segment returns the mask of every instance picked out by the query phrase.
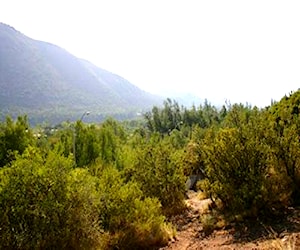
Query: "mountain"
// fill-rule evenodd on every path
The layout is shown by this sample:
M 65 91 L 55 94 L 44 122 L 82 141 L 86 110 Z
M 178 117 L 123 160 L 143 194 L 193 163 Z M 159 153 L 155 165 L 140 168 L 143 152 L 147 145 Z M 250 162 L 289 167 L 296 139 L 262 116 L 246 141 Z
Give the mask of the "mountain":
M 0 23 L 0 117 L 1 119 L 8 114 L 15 116 L 21 114 L 27 114 L 29 118 L 33 123 L 42 122 L 57 123 L 66 120 L 78 120 L 85 111 L 91 111 L 91 116 L 84 118 L 96 121 L 101 120 L 106 116 L 128 117 L 161 103 L 161 98 L 150 94 L 140 89 L 121 77 L 98 67 L 87 61 L 76 57 L 65 50 L 55 45 L 45 42 L 35 40 L 28 37 L 8 25 Z

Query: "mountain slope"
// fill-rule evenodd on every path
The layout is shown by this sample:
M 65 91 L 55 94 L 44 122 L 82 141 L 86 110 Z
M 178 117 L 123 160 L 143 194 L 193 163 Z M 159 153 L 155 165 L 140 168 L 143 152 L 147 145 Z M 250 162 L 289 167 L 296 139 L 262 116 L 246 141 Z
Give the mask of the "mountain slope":
M 160 98 L 145 92 L 136 87 L 126 80 L 119 76 L 99 68 L 87 61 L 77 58 L 63 49 L 55 45 L 31 39 L 8 25 L 0 23 L 0 114 L 2 118 L 7 114 L 15 115 L 25 113 L 27 113 L 31 120 L 37 122 L 47 121 L 51 123 L 58 122 L 65 120 L 72 120 L 80 118 L 81 114 L 87 110 L 91 111 L 90 119 L 99 120 L 107 115 L 118 116 L 127 116 L 150 107 L 161 102 Z

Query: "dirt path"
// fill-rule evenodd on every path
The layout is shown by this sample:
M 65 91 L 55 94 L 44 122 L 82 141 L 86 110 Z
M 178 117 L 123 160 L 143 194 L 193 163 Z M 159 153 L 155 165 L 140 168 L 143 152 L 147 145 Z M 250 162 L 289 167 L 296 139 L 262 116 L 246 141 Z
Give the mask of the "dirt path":
M 294 229 L 278 229 L 277 232 L 282 232 L 271 235 L 273 229 L 267 230 L 269 229 L 259 224 L 251 224 L 251 228 L 246 226 L 239 228 L 230 228 L 217 230 L 206 236 L 200 221 L 201 214 L 208 210 L 208 207 L 211 202 L 209 199 L 199 200 L 197 192 L 190 191 L 186 201 L 188 209 L 184 213 L 173 218 L 172 222 L 177 228 L 177 235 L 168 245 L 160 250 L 191 250 L 210 249 L 214 250 L 221 249 L 225 250 L 240 249 L 247 249 L 245 250 L 255 249 L 259 250 L 266 249 L 290 249 L 288 250 L 300 249 L 300 210 L 295 210 L 293 215 L 297 222 L 294 226 Z M 289 225 L 289 220 L 284 222 L 279 222 L 279 227 L 286 223 Z
M 199 234 L 202 230 L 202 226 L 200 222 L 200 215 L 207 207 L 210 202 L 210 199 L 201 200 L 197 197 L 197 193 L 189 190 L 188 194 L 188 198 L 186 201 L 188 209 L 186 210 L 184 214 L 176 216 L 172 219 L 172 223 L 177 226 L 177 234 L 174 240 L 170 242 L 168 246 L 161 249 L 162 250 L 173 250 L 196 249 L 195 246 L 199 238 Z

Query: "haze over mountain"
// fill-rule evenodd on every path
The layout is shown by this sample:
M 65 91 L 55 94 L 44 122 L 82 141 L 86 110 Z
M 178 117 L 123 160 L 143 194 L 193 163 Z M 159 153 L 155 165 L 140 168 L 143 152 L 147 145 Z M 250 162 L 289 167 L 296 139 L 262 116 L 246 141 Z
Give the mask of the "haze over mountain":
M 13 116 L 26 113 L 31 121 L 36 122 L 41 122 L 46 121 L 52 123 L 56 123 L 65 120 L 78 120 L 85 111 L 91 111 L 91 115 L 85 119 L 88 119 L 97 121 L 108 115 L 125 118 L 147 109 L 162 102 L 160 97 L 149 94 L 135 86 L 123 78 L 98 67 L 87 61 L 74 56 L 58 46 L 45 42 L 34 40 L 26 36 L 8 25 L 0 23 L 0 119 L 9 114 Z

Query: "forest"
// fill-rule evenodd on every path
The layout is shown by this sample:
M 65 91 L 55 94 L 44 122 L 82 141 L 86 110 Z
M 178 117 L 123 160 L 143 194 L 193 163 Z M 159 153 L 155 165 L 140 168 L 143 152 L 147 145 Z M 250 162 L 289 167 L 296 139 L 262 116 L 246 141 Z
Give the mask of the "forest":
M 30 127 L 26 116 L 20 116 L 15 120 L 8 116 L 0 125 L 0 245 L 2 249 L 157 249 L 165 245 L 177 233 L 169 218 L 185 210 L 186 182 L 189 176 L 201 173 L 203 178 L 198 182 L 196 187 L 212 200 L 211 211 L 212 215 L 224 216 L 227 221 L 237 220 L 241 221 L 251 218 L 279 218 L 288 207 L 300 205 L 300 89 L 265 108 L 259 108 L 248 105 L 226 103 L 222 108 L 217 108 L 206 101 L 202 105 L 189 108 L 181 106 L 175 101 L 170 99 L 165 100 L 162 107 L 155 106 L 139 120 L 120 122 L 110 118 L 99 124 L 86 124 L 80 120 L 74 123 L 65 122 L 54 128 L 48 128 L 40 126 Z

